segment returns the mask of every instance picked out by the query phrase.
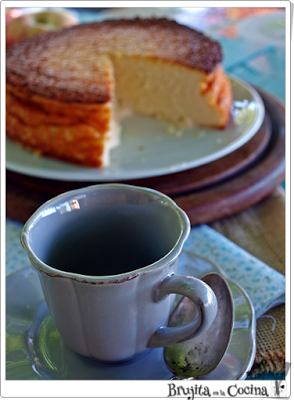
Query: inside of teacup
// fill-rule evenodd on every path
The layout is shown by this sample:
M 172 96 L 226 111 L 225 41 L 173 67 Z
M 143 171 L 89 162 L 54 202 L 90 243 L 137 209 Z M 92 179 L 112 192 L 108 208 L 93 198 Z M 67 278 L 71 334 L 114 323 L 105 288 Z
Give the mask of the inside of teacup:
M 183 232 L 183 223 L 177 209 L 160 198 L 154 198 L 143 193 L 136 197 L 132 196 L 126 200 L 113 193 L 109 196 L 99 196 L 99 194 L 88 194 L 81 198 L 73 198 L 63 203 L 62 207 L 51 204 L 51 210 L 55 209 L 54 213 L 44 209 L 39 218 L 30 231 L 30 243 L 31 249 L 40 260 L 57 270 L 84 275 L 97 276 L 117 275 L 135 270 L 149 265 L 161 259 L 173 249 Z

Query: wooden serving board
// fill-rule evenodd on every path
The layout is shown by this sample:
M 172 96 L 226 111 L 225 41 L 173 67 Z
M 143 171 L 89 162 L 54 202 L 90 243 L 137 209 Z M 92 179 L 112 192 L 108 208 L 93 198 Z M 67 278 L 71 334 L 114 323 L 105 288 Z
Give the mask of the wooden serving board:
M 243 210 L 259 201 L 268 195 L 284 180 L 285 168 L 285 110 L 281 103 L 265 92 L 258 90 L 264 101 L 266 112 L 265 118 L 261 127 L 254 137 L 239 149 L 228 155 L 211 163 L 189 170 L 173 174 L 150 178 L 125 181 L 125 183 L 154 188 L 172 197 L 178 205 L 186 211 L 190 219 L 192 225 L 209 222 L 232 215 Z M 6 205 L 7 217 L 20 221 L 24 223 L 38 207 L 52 197 L 69 190 L 94 184 L 100 182 L 72 182 L 36 178 L 7 171 L 6 180 Z

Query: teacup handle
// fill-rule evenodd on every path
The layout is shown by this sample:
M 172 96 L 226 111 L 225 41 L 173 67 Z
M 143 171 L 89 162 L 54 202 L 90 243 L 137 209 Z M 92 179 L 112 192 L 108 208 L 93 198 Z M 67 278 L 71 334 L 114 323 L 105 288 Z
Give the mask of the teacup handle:
M 167 275 L 155 288 L 155 300 L 160 301 L 167 297 L 168 295 L 173 293 L 183 295 L 187 297 L 194 302 L 198 310 L 198 317 L 192 322 L 176 327 L 166 327 L 162 326 L 149 338 L 148 346 L 152 348 L 164 347 L 176 344 L 188 340 L 205 332 L 210 327 L 216 316 L 217 312 L 217 299 L 212 289 L 204 282 L 196 278 L 182 275 Z

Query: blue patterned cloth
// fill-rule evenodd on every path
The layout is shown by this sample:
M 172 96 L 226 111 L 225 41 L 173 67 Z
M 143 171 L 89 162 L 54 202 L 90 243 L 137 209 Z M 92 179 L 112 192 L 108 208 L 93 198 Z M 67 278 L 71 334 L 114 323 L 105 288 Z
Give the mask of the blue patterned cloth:
M 234 280 L 242 286 L 249 296 L 254 306 L 257 319 L 269 309 L 285 302 L 285 277 L 281 274 L 253 256 L 214 230 L 204 224 L 192 229 L 190 236 L 184 246 L 185 249 L 217 264 L 229 278 Z M 180 272 L 187 274 L 189 271 L 183 267 Z M 193 276 L 193 267 L 191 267 L 190 272 Z M 204 261 L 199 258 L 199 263 Z

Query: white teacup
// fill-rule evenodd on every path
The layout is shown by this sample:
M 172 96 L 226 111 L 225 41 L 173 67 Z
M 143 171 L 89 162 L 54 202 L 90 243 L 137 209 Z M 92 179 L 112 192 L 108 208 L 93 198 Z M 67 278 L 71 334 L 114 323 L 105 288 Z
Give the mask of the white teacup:
M 120 184 L 101 184 L 71 191 L 58 196 L 45 203 L 32 215 L 23 228 L 21 241 L 39 275 L 47 305 L 56 326 L 65 343 L 79 354 L 105 362 L 118 362 L 130 359 L 140 354 L 149 348 L 162 347 L 175 344 L 201 334 L 212 324 L 217 312 L 217 302 L 214 293 L 208 285 L 198 279 L 177 274 L 179 256 L 190 231 L 190 223 L 186 214 L 169 197 L 150 189 Z M 200 314 L 194 322 L 178 327 L 166 327 L 176 293 L 188 296 L 196 305 Z

